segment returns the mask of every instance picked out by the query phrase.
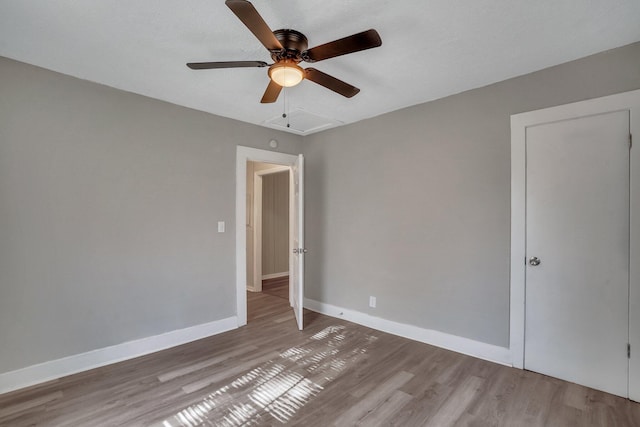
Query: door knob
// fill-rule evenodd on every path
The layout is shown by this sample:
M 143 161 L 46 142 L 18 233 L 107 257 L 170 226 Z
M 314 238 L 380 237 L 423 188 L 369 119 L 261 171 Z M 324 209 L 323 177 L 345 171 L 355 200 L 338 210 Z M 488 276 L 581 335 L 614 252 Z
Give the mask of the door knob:
M 539 258 L 534 256 L 529 259 L 529 264 L 532 266 L 536 266 L 540 265 L 541 262 Z

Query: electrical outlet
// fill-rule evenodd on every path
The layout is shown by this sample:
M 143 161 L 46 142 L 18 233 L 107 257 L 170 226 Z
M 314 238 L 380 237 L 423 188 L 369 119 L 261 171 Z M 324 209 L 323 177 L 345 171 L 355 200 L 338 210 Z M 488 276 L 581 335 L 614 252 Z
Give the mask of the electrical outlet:
M 370 296 L 369 299 L 369 306 L 372 308 L 376 308 L 376 297 L 374 296 Z

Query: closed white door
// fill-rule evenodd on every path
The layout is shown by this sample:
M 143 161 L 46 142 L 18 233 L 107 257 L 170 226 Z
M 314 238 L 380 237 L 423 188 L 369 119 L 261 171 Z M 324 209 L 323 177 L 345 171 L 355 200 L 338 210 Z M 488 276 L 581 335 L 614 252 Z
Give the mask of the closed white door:
M 292 220 L 292 253 L 290 270 L 291 272 L 291 302 L 299 329 L 302 330 L 304 325 L 303 318 L 304 278 L 304 257 L 306 250 L 304 247 L 304 158 L 300 154 L 292 168 L 292 181 L 294 212 Z
M 629 268 L 629 111 L 619 111 L 538 125 L 526 128 L 526 207 L 525 368 L 534 371 L 622 396 L 628 394 Z

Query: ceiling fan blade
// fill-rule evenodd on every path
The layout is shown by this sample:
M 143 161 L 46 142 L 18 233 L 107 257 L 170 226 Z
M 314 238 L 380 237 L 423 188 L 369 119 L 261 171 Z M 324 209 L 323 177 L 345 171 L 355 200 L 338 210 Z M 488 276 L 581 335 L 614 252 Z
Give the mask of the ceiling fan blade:
M 226 0 L 225 3 L 232 11 L 259 40 L 269 51 L 278 51 L 283 49 L 283 47 L 261 16 L 250 2 L 245 0 Z
M 209 62 L 187 63 L 186 65 L 190 68 L 194 70 L 209 69 L 232 68 L 249 67 L 264 67 L 268 65 L 266 62 L 260 61 L 224 61 L 222 62 Z
M 376 30 L 371 29 L 366 31 L 359 33 L 318 46 L 317 46 L 301 53 L 303 59 L 308 62 L 315 62 L 335 57 L 376 47 L 381 45 L 382 41 Z
M 360 89 L 325 73 L 313 68 L 307 68 L 305 71 L 305 78 L 327 88 L 348 98 L 352 97 L 359 93 Z
M 283 87 L 274 82 L 275 81 L 270 80 L 267 88 L 260 102 L 263 103 L 274 103 L 277 99 Z

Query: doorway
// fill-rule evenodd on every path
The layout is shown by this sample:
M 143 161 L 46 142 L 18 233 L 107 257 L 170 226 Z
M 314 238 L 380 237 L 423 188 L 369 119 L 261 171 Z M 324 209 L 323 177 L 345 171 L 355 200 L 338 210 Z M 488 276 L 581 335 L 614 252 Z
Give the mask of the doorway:
M 291 168 L 287 166 L 248 161 L 247 166 L 247 278 L 248 304 L 248 321 L 257 317 L 266 303 L 278 305 L 272 298 L 257 298 L 254 292 L 281 299 L 291 305 L 291 294 L 289 285 L 290 221 L 290 193 L 289 189 Z
M 246 222 L 247 232 L 247 290 L 260 293 L 263 289 L 262 283 L 266 280 L 270 283 L 276 281 L 288 283 L 289 271 L 289 262 L 290 204 L 289 197 L 290 167 L 267 163 L 248 161 L 247 166 L 247 218 Z
M 640 175 L 633 172 L 640 158 L 631 148 L 631 133 L 640 132 L 638 121 L 640 114 L 640 90 L 628 93 L 512 116 L 511 338 L 510 343 L 514 366 L 539 372 L 636 400 L 640 399 L 640 358 L 630 350 L 640 343 L 640 329 L 637 322 L 640 317 L 640 276 L 634 262 L 640 254 L 640 196 Z
M 262 287 L 262 262 L 256 267 L 256 259 L 263 260 L 259 253 L 250 264 L 247 263 L 248 233 L 251 218 L 255 202 L 247 196 L 247 174 L 249 162 L 258 162 L 264 164 L 275 165 L 274 172 L 288 171 L 289 183 L 289 221 L 289 237 L 286 243 L 289 280 L 289 302 L 293 310 L 298 328 L 303 329 L 304 261 L 304 212 L 303 159 L 302 155 L 293 155 L 239 146 L 237 150 L 236 165 L 236 296 L 238 325 L 243 327 L 247 322 L 247 288 L 251 287 L 254 291 Z M 258 174 L 258 181 L 262 184 L 263 176 L 269 173 Z

